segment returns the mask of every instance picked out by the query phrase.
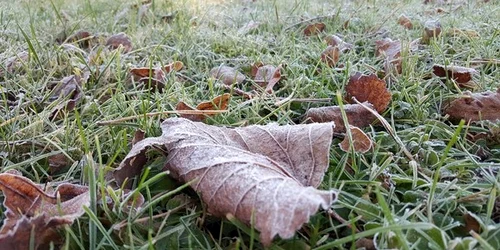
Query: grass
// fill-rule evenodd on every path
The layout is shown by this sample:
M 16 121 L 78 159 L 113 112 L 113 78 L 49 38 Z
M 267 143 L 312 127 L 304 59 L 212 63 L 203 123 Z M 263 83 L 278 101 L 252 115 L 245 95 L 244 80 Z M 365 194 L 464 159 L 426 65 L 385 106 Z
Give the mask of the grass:
M 148 137 L 160 134 L 159 123 L 168 116 L 148 116 L 144 114 L 172 110 L 179 100 L 193 105 L 221 94 L 225 91 L 209 79 L 209 69 L 222 64 L 236 67 L 247 73 L 251 64 L 258 61 L 276 65 L 285 63 L 284 78 L 275 94 L 259 97 L 249 102 L 236 96 L 231 99 L 229 112 L 209 118 L 206 123 L 231 126 L 277 122 L 281 124 L 296 123 L 307 108 L 337 104 L 336 92 L 343 90 L 350 75 L 357 71 L 365 73 L 379 72 L 384 69 L 383 61 L 375 55 L 374 42 L 386 36 L 407 43 L 421 37 L 425 20 L 439 19 L 445 32 L 453 28 L 475 30 L 481 37 L 441 36 L 413 53 L 404 52 L 403 73 L 388 80 L 393 97 L 389 108 L 383 115 L 394 132 L 393 136 L 380 125 L 365 129 L 375 142 L 374 150 L 366 154 L 346 153 L 334 146 L 331 151 L 330 166 L 321 189 L 340 189 L 340 200 L 332 206 L 342 222 L 327 212 L 318 213 L 290 240 L 275 240 L 271 249 L 315 249 L 354 248 L 364 245 L 362 239 L 373 239 L 378 248 L 425 249 L 467 249 L 472 245 L 486 249 L 500 249 L 499 192 L 500 145 L 495 137 L 474 142 L 466 138 L 469 132 L 486 132 L 498 125 L 493 123 L 451 124 L 440 112 L 444 101 L 464 92 L 452 82 L 443 83 L 435 77 L 429 77 L 433 63 L 473 66 L 476 59 L 498 59 L 500 55 L 500 6 L 494 2 L 466 1 L 449 5 L 423 5 L 421 0 L 392 1 L 386 0 L 358 1 L 201 1 L 154 1 L 144 16 L 127 1 L 117 0 L 100 1 L 49 0 L 45 1 L 13 1 L 0 9 L 0 62 L 23 51 L 29 52 L 29 60 L 22 62 L 16 70 L 9 73 L 2 62 L 0 82 L 0 165 L 2 172 L 15 168 L 37 183 L 68 181 L 91 186 L 92 201 L 84 216 L 65 230 L 66 239 L 62 249 L 262 249 L 257 232 L 232 218 L 222 220 L 208 215 L 196 195 L 185 184 L 177 183 L 162 171 L 162 157 L 153 157 L 132 192 L 141 192 L 148 204 L 132 214 L 124 210 L 128 203 L 120 198 L 122 191 L 108 188 L 104 179 L 105 173 L 118 165 L 130 148 L 130 141 L 137 129 L 143 129 Z M 54 41 L 62 31 L 71 34 L 78 30 L 105 35 L 124 32 L 132 39 L 133 49 L 128 55 L 102 49 L 94 52 L 92 62 L 86 61 L 89 52 L 84 50 L 67 50 Z M 90 79 L 83 87 L 84 97 L 74 110 L 57 120 L 50 120 L 52 109 L 56 104 L 48 101 L 51 96 L 50 86 L 66 76 L 80 73 L 84 68 L 91 71 Z M 302 31 L 309 19 L 326 23 L 326 34 L 340 34 L 345 40 L 355 45 L 355 49 L 341 55 L 340 61 L 345 67 L 339 71 L 327 67 L 318 59 L 326 45 L 319 36 L 304 37 Z M 128 71 L 130 67 L 166 64 L 175 60 L 182 61 L 187 67 L 177 74 L 168 74 L 164 93 L 151 92 L 130 81 Z M 500 86 L 500 73 L 498 61 L 480 65 L 476 91 L 494 90 Z M 62 153 L 69 157 L 68 166 L 58 172 L 50 168 L 47 160 L 49 156 Z M 276 101 L 289 96 L 296 98 L 331 98 L 331 103 L 293 102 L 275 107 Z M 414 29 L 406 30 L 395 22 L 401 13 L 413 20 Z M 98 126 L 98 122 L 138 115 L 138 119 L 107 126 Z M 261 22 L 257 30 L 245 33 L 238 30 L 250 21 Z M 471 224 L 468 214 L 479 224 L 480 232 L 470 232 Z M 169 22 L 162 21 L 161 15 L 173 14 Z M 114 201 L 111 206 L 106 206 L 106 197 Z M 406 156 L 403 147 L 409 151 L 412 158 Z

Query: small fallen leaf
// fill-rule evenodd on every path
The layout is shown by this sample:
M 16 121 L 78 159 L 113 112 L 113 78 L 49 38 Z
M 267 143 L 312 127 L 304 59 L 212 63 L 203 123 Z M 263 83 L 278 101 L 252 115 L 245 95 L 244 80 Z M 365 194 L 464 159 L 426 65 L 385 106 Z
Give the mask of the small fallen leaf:
M 369 238 L 359 238 L 355 243 L 355 248 L 358 249 L 372 250 L 376 250 L 377 248 L 375 245 L 374 240 Z
M 233 215 L 240 221 L 260 231 L 260 240 L 264 246 L 269 246 L 276 234 L 285 239 L 293 237 L 296 230 L 300 229 L 319 208 L 328 209 L 338 195 L 334 190 L 322 191 L 315 189 L 321 182 L 328 167 L 329 150 L 332 138 L 332 123 L 323 123 L 280 126 L 275 124 L 264 126 L 251 126 L 233 129 L 208 125 L 179 118 L 169 118 L 162 123 L 163 134 L 159 137 L 145 139 L 132 148 L 124 161 L 151 147 L 160 148 L 168 153 L 166 167 L 173 177 L 183 182 L 191 182 L 191 187 L 199 193 L 209 213 L 215 216 L 224 218 L 228 214 Z
M 78 45 L 82 48 L 86 48 L 90 47 L 91 43 L 91 41 L 93 38 L 92 34 L 90 32 L 82 30 L 80 30 L 75 33 L 67 38 L 65 40 L 70 43 L 78 43 Z
M 91 72 L 84 72 L 79 75 L 71 75 L 63 78 L 60 83 L 56 86 L 52 92 L 53 93 L 49 100 L 50 101 L 54 101 L 61 100 L 61 102 L 55 106 L 52 110 L 51 114 L 50 119 L 60 118 L 64 116 L 64 111 L 68 112 L 74 110 L 75 107 L 78 101 L 79 102 L 83 95 L 82 85 L 87 82 Z
M 353 126 L 350 126 L 350 130 L 352 137 L 353 146 L 354 152 L 364 153 L 368 152 L 371 148 L 373 144 L 373 143 L 369 136 L 362 131 L 362 130 L 357 127 Z M 346 135 L 343 140 L 339 145 L 341 150 L 345 152 L 350 152 L 351 146 L 350 147 L 350 142 L 348 136 Z
M 22 51 L 16 55 L 7 59 L 5 63 L 5 67 L 8 73 L 12 73 L 16 70 L 20 68 L 23 64 L 27 62 L 29 58 L 29 53 L 26 51 Z
M 398 19 L 398 24 L 406 28 L 407 29 L 412 29 L 413 27 L 413 25 L 411 21 L 406 15 L 402 14 L 401 14 Z
M 324 23 L 318 22 L 319 23 L 315 23 L 307 25 L 303 32 L 305 36 L 311 36 L 316 35 L 324 31 L 324 30 L 326 26 Z
M 383 56 L 385 59 L 384 65 L 386 74 L 390 72 L 392 67 L 391 68 L 391 64 L 395 69 L 398 74 L 402 73 L 402 65 L 401 50 L 402 48 L 401 41 L 394 41 L 389 38 L 385 38 L 385 39 L 374 42 L 376 43 L 376 56 Z
M 125 162 L 125 160 L 121 163 L 119 167 L 114 170 L 113 173 L 114 180 L 118 187 L 124 187 L 128 189 L 132 188 L 133 183 L 135 177 L 139 176 L 143 169 L 148 159 L 144 151 L 142 153 L 129 158 Z M 132 146 L 133 146 L 139 143 L 143 140 L 145 136 L 145 132 L 139 129 L 135 132 L 131 142 Z
M 423 35 L 422 40 L 424 43 L 427 43 L 432 39 L 439 37 L 441 33 L 441 25 L 439 21 L 437 20 L 430 20 L 424 23 L 424 31 Z
M 49 169 L 52 174 L 57 173 L 64 168 L 65 168 L 71 165 L 72 164 L 71 159 L 66 156 L 65 154 L 61 153 L 53 155 L 52 155 L 48 157 L 48 159 Z
M 244 82 L 246 78 L 243 74 L 239 72 L 235 69 L 231 67 L 227 66 L 221 65 L 210 70 L 210 75 L 214 78 L 222 81 L 223 84 L 230 86 L 234 84 L 240 84 Z
M 350 50 L 354 47 L 352 44 L 345 42 L 339 37 L 335 35 L 331 35 L 326 37 L 325 38 L 325 42 L 326 40 L 327 44 L 334 47 L 338 47 L 341 52 L 344 52 Z
M 165 74 L 175 71 L 180 71 L 183 67 L 183 63 L 179 61 L 176 61 L 162 67 L 148 68 L 150 67 L 132 68 L 129 70 L 134 79 L 141 83 L 145 86 L 149 86 L 152 91 L 157 91 L 162 93 L 163 89 L 165 86 L 164 80 Z
M 50 242 L 57 244 L 61 243 L 61 235 L 56 230 L 65 225 L 71 225 L 74 220 L 84 214 L 83 206 L 89 206 L 90 202 L 90 197 L 87 187 L 66 183 L 60 184 L 54 192 L 46 193 L 38 186 L 30 180 L 21 176 L 9 173 L 2 173 L 0 176 L 0 188 L 5 195 L 4 205 L 7 209 L 5 213 L 6 218 L 0 231 L 0 249 L 30 249 L 31 240 L 35 240 L 33 242 L 35 249 L 49 249 Z
M 115 50 L 113 49 L 118 49 L 119 47 L 123 47 L 123 52 L 126 53 L 130 52 L 132 49 L 132 43 L 130 39 L 125 33 L 122 32 L 117 34 L 113 35 L 107 39 L 106 44 L 110 49 Z
M 187 110 L 200 111 L 195 114 L 180 114 L 181 117 L 188 119 L 192 121 L 203 121 L 209 116 L 214 116 L 214 113 L 207 113 L 202 111 L 221 110 L 226 110 L 231 96 L 228 92 L 224 94 L 216 97 L 211 101 L 202 102 L 195 107 L 197 108 L 193 108 L 182 101 L 177 104 L 176 109 L 178 111 L 183 110 Z
M 391 94 L 386 87 L 386 83 L 382 80 L 378 78 L 375 74 L 365 75 L 358 72 L 349 78 L 349 81 L 346 87 L 346 101 L 350 103 L 354 103 L 353 98 L 355 98 L 361 102 L 368 102 L 372 104 L 377 112 L 381 114 L 386 109 L 388 105 L 391 100 Z
M 451 101 L 444 107 L 443 112 L 450 116 L 450 120 L 454 121 L 458 121 L 462 119 L 468 121 L 472 121 L 489 120 L 494 121 L 500 119 L 500 88 L 495 92 L 488 91 L 480 93 L 472 93 L 465 91 L 463 96 L 458 98 Z
M 464 84 L 472 80 L 473 75 L 479 73 L 475 70 L 476 69 L 457 66 L 449 65 L 445 66 L 443 65 L 435 64 L 433 67 L 433 74 L 439 77 L 446 77 L 446 78 L 455 80 L 456 82 L 460 84 Z
M 273 87 L 280 81 L 281 77 L 281 66 L 276 67 L 272 65 L 262 65 L 260 64 L 260 66 L 256 66 L 255 74 L 253 74 L 254 70 L 252 67 L 252 75 L 254 76 L 254 80 L 259 86 L 264 87 L 266 92 L 270 93 L 273 91 Z
M 479 222 L 478 221 L 477 215 L 475 215 L 469 212 L 467 212 L 463 215 L 464 223 L 464 229 L 467 234 L 471 231 L 473 231 L 477 233 L 481 233 L 481 226 Z
M 346 133 L 346 127 L 343 120 L 340 107 L 338 106 L 329 106 L 327 107 L 312 108 L 307 111 L 305 115 L 306 121 L 317 122 L 321 123 L 326 122 L 334 122 L 335 124 L 334 132 L 341 133 Z M 355 126 L 361 128 L 366 127 L 376 120 L 376 118 L 371 112 L 367 110 L 362 106 L 358 104 L 353 104 L 349 105 L 344 105 L 344 109 L 346 113 L 349 125 Z M 373 105 L 367 102 L 363 103 L 373 109 Z
M 321 56 L 321 61 L 323 61 L 329 67 L 335 67 L 335 66 L 339 60 L 340 55 L 340 51 L 338 47 L 329 45 L 322 53 Z

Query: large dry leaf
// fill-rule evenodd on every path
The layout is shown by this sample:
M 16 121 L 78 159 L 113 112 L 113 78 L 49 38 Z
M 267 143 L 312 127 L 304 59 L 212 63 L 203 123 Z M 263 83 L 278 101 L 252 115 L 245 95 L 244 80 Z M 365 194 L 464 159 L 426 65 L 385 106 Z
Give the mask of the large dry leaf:
M 306 111 L 305 117 L 307 121 L 323 123 L 324 122 L 334 122 L 335 126 L 334 131 L 340 133 L 346 132 L 346 127 L 343 120 L 340 107 L 338 106 L 330 106 L 326 107 L 312 108 Z M 376 120 L 376 117 L 369 111 L 362 106 L 358 104 L 353 104 L 349 105 L 344 105 L 344 107 L 349 125 L 355 126 L 361 128 L 366 127 Z M 369 103 L 363 103 L 371 108 L 373 108 L 373 105 Z
M 388 105 L 391 100 L 391 94 L 386 87 L 386 82 L 378 78 L 375 74 L 368 75 L 364 75 L 358 72 L 349 78 L 349 81 L 346 87 L 347 94 L 346 99 L 349 103 L 354 103 L 353 98 L 356 98 L 358 101 L 363 102 L 367 101 L 373 105 L 378 113 L 382 113 L 386 109 Z
M 228 92 L 222 95 L 215 97 L 213 100 L 200 103 L 194 108 L 183 102 L 182 101 L 177 104 L 176 109 L 177 111 L 185 110 L 200 111 L 195 114 L 180 114 L 181 117 L 188 119 L 192 121 L 204 121 L 208 116 L 212 116 L 216 114 L 208 112 L 202 112 L 205 111 L 222 110 L 226 110 L 231 96 Z
M 353 148 L 355 152 L 365 153 L 369 151 L 372 147 L 373 143 L 369 136 L 363 132 L 360 128 L 354 126 L 350 126 L 350 132 L 352 136 L 352 141 L 353 143 L 352 148 Z M 343 140 L 339 145 L 341 150 L 345 152 L 349 152 L 351 147 L 350 141 L 347 135 L 346 135 Z
M 134 146 L 124 161 L 141 153 L 149 147 L 163 147 L 168 153 L 166 167 L 174 177 L 183 182 L 192 182 L 191 187 L 200 194 L 202 199 L 207 205 L 208 212 L 219 217 L 224 217 L 229 214 L 260 231 L 260 239 L 265 246 L 269 246 L 274 236 L 278 235 L 283 238 L 290 238 L 319 208 L 328 209 L 336 197 L 336 191 L 321 191 L 314 188 L 319 185 L 328 166 L 329 150 L 333 133 L 333 123 L 323 123 L 281 126 L 275 124 L 264 126 L 252 126 L 234 129 L 212 126 L 179 118 L 169 118 L 162 125 L 163 134 L 159 137 L 145 139 Z
M 45 192 L 37 185 L 27 178 L 17 175 L 9 173 L 2 173 L 0 176 L 0 189 L 4 192 L 5 199 L 3 204 L 7 209 L 5 213 L 6 218 L 0 232 L 0 249 L 29 249 L 30 239 L 30 235 L 34 232 L 34 239 L 35 249 L 47 249 L 51 241 L 56 243 L 60 241 L 60 236 L 56 230 L 65 225 L 72 224 L 74 220 L 84 213 L 83 206 L 89 206 L 90 198 L 87 187 L 67 183 L 59 185 L 55 191 L 51 192 Z M 19 248 L 4 248 L 4 247 L 16 246 Z
M 433 67 L 433 72 L 436 76 L 441 77 L 446 77 L 454 80 L 458 83 L 460 84 L 464 84 L 470 81 L 471 80 L 473 75 L 479 73 L 475 70 L 476 69 L 457 66 L 449 65 L 447 66 L 436 64 Z
M 500 87 L 495 94 L 495 92 L 488 91 L 480 93 L 476 93 L 464 92 L 464 96 L 451 101 L 444 108 L 444 113 L 449 115 L 451 120 L 455 121 L 463 119 L 469 121 L 492 120 L 492 121 L 500 119 Z
M 230 86 L 234 84 L 240 84 L 244 82 L 246 78 L 243 74 L 239 72 L 235 69 L 231 67 L 222 65 L 222 66 L 215 67 L 210 70 L 210 75 L 214 78 L 222 81 L 222 83 L 228 86 Z
M 132 43 L 130 39 L 125 33 L 122 32 L 117 34 L 113 35 L 107 39 L 106 44 L 110 49 L 118 49 L 119 47 L 123 47 L 123 52 L 126 53 L 130 52 L 132 49 Z

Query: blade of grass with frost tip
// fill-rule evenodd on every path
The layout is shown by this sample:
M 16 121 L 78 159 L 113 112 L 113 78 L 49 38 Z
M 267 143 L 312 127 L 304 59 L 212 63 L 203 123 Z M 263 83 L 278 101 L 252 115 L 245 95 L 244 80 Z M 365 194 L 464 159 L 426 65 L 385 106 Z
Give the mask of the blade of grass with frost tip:
M 21 32 L 25 40 L 28 45 L 28 48 L 30 52 L 30 54 L 32 54 L 35 59 L 35 60 L 39 66 L 41 70 L 43 70 L 43 66 L 39 58 L 38 54 L 35 49 L 29 37 L 20 26 L 18 22 L 17 24 L 18 28 Z
M 140 190 L 141 191 L 145 188 L 157 182 L 166 176 L 168 173 L 166 170 L 165 172 L 161 172 L 152 177 L 148 180 L 144 182 L 140 185 L 138 185 L 136 189 L 135 188 L 131 195 L 128 195 L 120 204 L 120 210 L 124 209 L 123 208 L 123 205 L 127 204 L 128 201 L 133 197 L 135 197 L 140 194 Z M 136 217 L 134 220 L 137 219 Z
M 375 192 L 377 199 L 378 205 L 380 205 L 382 211 L 385 217 L 388 221 L 389 225 L 396 225 L 395 218 L 394 220 L 393 214 L 381 192 L 380 191 L 380 187 L 376 185 Z M 396 235 L 399 239 L 397 241 L 404 245 L 400 245 L 397 247 L 401 247 L 403 249 L 407 250 L 411 249 L 409 248 L 407 240 L 405 239 L 403 234 L 401 230 L 397 229 L 395 229 Z
M 87 178 L 89 188 L 90 202 L 89 210 L 94 214 L 97 213 L 97 190 L 96 186 L 97 186 L 95 175 L 95 169 L 94 162 L 90 153 L 87 153 L 86 156 L 87 160 L 87 164 L 85 167 Z M 94 220 L 89 220 L 89 250 L 99 249 L 94 247 L 98 246 L 97 245 L 97 226 Z
M 103 236 L 103 238 L 99 244 L 93 248 L 91 249 L 103 249 L 102 246 L 103 245 L 105 240 L 107 240 L 109 244 L 113 249 L 118 250 L 120 249 L 113 240 L 110 235 L 111 234 L 113 229 L 111 228 L 107 231 L 99 220 L 97 216 L 87 207 L 83 206 L 85 213 L 89 216 L 89 220 L 93 222 L 94 224 L 99 230 Z
M 470 231 L 470 233 L 473 237 L 473 238 L 477 240 L 482 247 L 483 249 L 488 250 L 494 250 L 496 249 L 492 246 L 483 238 L 477 233 L 474 231 Z
M 192 236 L 192 238 L 194 238 L 199 247 L 203 247 L 203 245 L 200 241 L 197 236 L 192 230 L 189 225 L 185 222 L 185 216 L 182 216 L 180 219 L 180 221 L 184 227 L 188 232 L 191 237 L 188 238 L 189 240 Z M 206 238 L 207 237 L 203 237 L 204 240 L 206 245 L 204 246 L 207 248 L 201 248 L 204 249 L 211 249 L 210 244 Z M 191 215 L 187 216 L 190 217 L 191 217 Z
M 332 249 L 335 247 L 339 247 L 345 243 L 352 242 L 360 238 L 363 238 L 375 235 L 375 234 L 386 233 L 392 231 L 398 230 L 421 229 L 430 229 L 434 226 L 429 223 L 418 222 L 416 223 L 412 223 L 404 225 L 390 225 L 360 232 L 354 235 L 345 237 L 343 238 L 337 239 L 322 246 L 312 249 L 315 250 L 327 250 Z
M 434 174 L 432 184 L 429 191 L 429 196 L 427 202 L 427 213 L 428 221 L 432 222 L 433 220 L 433 215 L 432 211 L 433 201 L 435 194 L 440 174 L 441 166 L 442 168 L 443 164 L 447 157 L 449 152 L 452 147 L 457 141 L 459 137 L 461 131 L 465 123 L 465 120 L 461 120 L 456 129 L 455 132 L 446 147 L 435 170 L 434 169 Z

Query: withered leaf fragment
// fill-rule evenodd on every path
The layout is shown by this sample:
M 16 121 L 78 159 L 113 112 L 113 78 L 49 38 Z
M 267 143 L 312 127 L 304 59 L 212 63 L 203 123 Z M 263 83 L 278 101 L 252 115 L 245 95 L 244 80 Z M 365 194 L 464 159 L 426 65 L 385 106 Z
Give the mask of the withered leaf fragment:
M 53 89 L 52 94 L 48 101 L 55 101 L 60 100 L 61 102 L 55 106 L 52 110 L 51 114 L 50 119 L 60 118 L 64 116 L 64 111 L 68 112 L 74 110 L 77 104 L 83 96 L 82 85 L 87 82 L 91 72 L 84 72 L 80 75 L 71 75 L 63 78 L 59 84 Z
M 411 21 L 406 15 L 403 14 L 399 16 L 398 20 L 398 24 L 406 28 L 407 29 L 412 29 L 413 27 L 413 25 Z
M 192 121 L 204 121 L 207 116 L 212 116 L 215 114 L 208 112 L 203 112 L 205 111 L 222 110 L 226 110 L 231 96 L 228 92 L 224 94 L 216 97 L 213 100 L 200 103 L 194 108 L 183 102 L 182 101 L 177 104 L 176 109 L 177 111 L 185 110 L 200 111 L 193 114 L 180 114 L 181 117 L 188 119 Z
M 162 67 L 148 68 L 150 67 L 132 68 L 129 70 L 134 79 L 140 82 L 144 86 L 148 86 L 153 91 L 157 91 L 161 93 L 165 85 L 164 80 L 165 74 L 175 71 L 179 71 L 184 67 L 183 63 L 179 61 L 176 61 Z
M 376 56 L 383 56 L 385 59 L 384 66 L 386 73 L 390 72 L 393 66 L 398 74 L 402 72 L 402 65 L 401 50 L 402 48 L 401 41 L 394 41 L 389 38 L 385 38 L 385 39 L 374 42 L 376 43 Z
M 441 35 L 441 25 L 439 21 L 437 20 L 430 20 L 426 22 L 425 21 L 424 28 L 423 36 L 422 40 L 424 43 L 428 43 L 431 39 L 436 38 Z
M 229 214 L 234 215 L 239 220 L 248 225 L 252 223 L 254 228 L 260 231 L 260 238 L 264 246 L 269 246 L 276 235 L 286 239 L 292 237 L 296 230 L 300 229 L 319 208 L 328 209 L 336 199 L 336 191 L 322 191 L 315 189 L 320 183 L 328 166 L 328 158 L 332 135 L 332 123 L 281 126 L 274 124 L 263 126 L 251 126 L 233 129 L 213 126 L 180 118 L 168 118 L 162 125 L 163 134 L 159 137 L 146 139 L 135 145 L 125 159 L 134 156 L 150 147 L 163 147 L 168 153 L 166 167 L 174 177 L 183 182 L 196 181 L 190 186 L 200 194 L 208 212 L 215 216 L 224 217 Z
M 473 75 L 478 73 L 475 69 L 471 68 L 462 67 L 458 66 L 454 66 L 450 65 L 447 66 L 436 64 L 433 67 L 433 72 L 436 76 L 441 77 L 447 77 L 447 78 L 455 80 L 457 83 L 462 84 L 469 82 L 472 78 Z
M 335 124 L 334 132 L 341 133 L 346 133 L 346 127 L 343 121 L 340 106 L 328 106 L 326 107 L 312 108 L 308 110 L 305 115 L 306 120 L 312 122 L 317 122 L 321 123 L 326 122 L 334 122 Z M 355 126 L 361 128 L 366 127 L 376 120 L 376 118 L 371 112 L 367 110 L 362 106 L 358 104 L 343 105 L 344 107 L 349 125 Z M 373 108 L 372 104 L 365 102 L 364 104 L 371 108 Z
M 252 75 L 254 76 L 254 80 L 259 86 L 264 87 L 266 92 L 271 93 L 273 89 L 274 86 L 280 81 L 281 77 L 281 66 L 276 67 L 272 65 L 263 65 L 259 63 L 253 66 L 252 71 Z
M 303 32 L 305 36 L 311 36 L 316 35 L 320 33 L 324 30 L 326 26 L 324 23 L 318 22 L 319 23 L 314 23 L 307 25 Z
M 391 100 L 391 94 L 386 87 L 386 82 L 378 78 L 375 74 L 364 75 L 358 72 L 349 78 L 349 81 L 346 87 L 346 101 L 350 103 L 354 103 L 353 98 L 356 98 L 358 101 L 363 102 L 367 101 L 373 105 L 378 113 L 382 113 L 386 109 L 388 105 Z
M 29 53 L 27 51 L 23 51 L 19 53 L 18 54 L 7 59 L 4 65 L 5 68 L 8 73 L 12 73 L 19 68 L 25 63 L 28 61 L 29 57 Z M 4 74 L 1 70 L 3 69 L 0 69 L 0 78 Z
M 118 168 L 113 171 L 113 175 L 115 183 L 120 187 L 124 187 L 129 189 L 132 188 L 133 182 L 133 178 L 137 177 L 142 171 L 148 159 L 144 151 L 142 153 L 123 161 Z M 142 130 L 138 130 L 134 133 L 134 137 L 132 139 L 132 146 L 138 143 L 143 140 L 145 136 L 145 132 Z M 125 185 L 122 184 L 126 181 Z
M 210 70 L 210 76 L 214 78 L 222 81 L 222 83 L 228 86 L 230 86 L 234 84 L 240 84 L 244 82 L 246 78 L 243 74 L 239 72 L 235 69 L 231 67 L 222 65 L 221 66 L 215 67 Z
M 322 53 L 321 56 L 321 61 L 323 61 L 329 67 L 335 67 L 335 66 L 339 60 L 340 55 L 340 51 L 338 47 L 329 45 Z
M 118 49 L 119 47 L 123 47 L 123 52 L 126 53 L 130 52 L 132 49 L 132 43 L 130 39 L 125 33 L 121 32 L 120 33 L 113 35 L 107 39 L 106 44 L 110 49 Z
M 74 220 L 84 213 L 83 206 L 89 206 L 90 198 L 87 187 L 67 183 L 59 185 L 54 192 L 45 192 L 38 186 L 30 180 L 21 176 L 9 173 L 2 173 L 0 176 L 0 189 L 3 191 L 5 198 L 3 205 L 7 208 L 6 213 L 6 218 L 0 232 L 0 249 L 30 249 L 30 240 L 34 239 L 35 249 L 49 249 L 50 241 L 58 245 L 61 241 L 61 235 L 56 231 L 62 226 L 72 224 Z
M 354 47 L 353 45 L 344 41 L 339 37 L 335 35 L 332 35 L 325 37 L 325 40 L 329 46 L 338 47 L 338 49 L 342 52 L 344 52 L 350 50 Z
M 458 98 L 453 100 L 446 105 L 442 111 L 450 116 L 450 120 L 454 121 L 458 121 L 462 119 L 469 121 L 474 121 L 487 120 L 494 121 L 500 119 L 500 88 L 495 92 L 488 91 L 480 93 L 476 93 L 464 92 L 464 96 Z
M 365 153 L 369 151 L 372 147 L 373 143 L 369 136 L 363 132 L 360 128 L 354 126 L 350 126 L 350 131 L 352 136 L 353 148 L 355 152 Z M 350 142 L 348 137 L 347 133 L 343 140 L 339 145 L 341 150 L 345 152 L 349 152 L 350 150 Z

